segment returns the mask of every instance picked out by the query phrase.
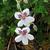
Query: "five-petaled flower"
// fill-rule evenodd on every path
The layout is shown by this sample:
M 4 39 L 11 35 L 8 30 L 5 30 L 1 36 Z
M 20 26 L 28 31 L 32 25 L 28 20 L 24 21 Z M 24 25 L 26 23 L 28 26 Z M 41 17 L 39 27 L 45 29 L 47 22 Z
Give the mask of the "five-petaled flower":
M 22 25 L 26 26 L 30 26 L 31 23 L 35 21 L 35 18 L 30 16 L 30 12 L 28 8 L 27 8 L 21 12 L 15 12 L 14 16 L 15 16 L 16 19 L 20 19 L 20 20 L 17 25 L 19 27 L 24 26 Z
M 30 34 L 27 34 L 30 32 L 30 28 L 28 27 L 26 27 L 22 29 L 20 28 L 16 28 L 15 32 L 20 35 L 16 37 L 15 36 L 15 41 L 18 42 L 23 41 L 21 42 L 25 45 L 28 45 L 28 40 L 33 40 L 34 38 L 34 36 Z

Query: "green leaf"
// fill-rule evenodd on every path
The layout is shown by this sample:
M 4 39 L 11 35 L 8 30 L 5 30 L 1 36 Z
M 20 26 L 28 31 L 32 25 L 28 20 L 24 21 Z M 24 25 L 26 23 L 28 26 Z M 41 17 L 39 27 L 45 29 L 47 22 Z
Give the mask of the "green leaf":
M 16 26 L 15 26 L 12 24 L 9 28 L 7 34 L 8 35 L 9 35 L 13 36 L 15 31 Z
M 48 0 L 44 0 L 44 2 L 48 2 Z
M 50 16 L 46 16 L 48 17 L 45 17 L 45 19 L 48 23 L 49 25 L 50 23 Z
M 0 37 L 0 50 L 3 50 L 4 48 L 4 46 L 5 42 L 4 44 L 4 39 Z
M 43 8 L 45 7 L 41 5 L 37 5 L 37 7 L 36 5 L 33 11 L 36 13 L 42 13 L 42 14 L 47 12 L 45 8 Z
M 37 0 L 33 0 L 33 4 L 34 2 L 35 4 L 39 1 Z

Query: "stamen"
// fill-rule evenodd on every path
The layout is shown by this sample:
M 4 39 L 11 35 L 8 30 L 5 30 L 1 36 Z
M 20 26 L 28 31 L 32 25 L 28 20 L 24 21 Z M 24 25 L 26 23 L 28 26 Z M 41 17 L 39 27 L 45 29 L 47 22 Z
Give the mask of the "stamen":
M 23 33 L 21 34 L 26 35 L 27 31 L 28 30 L 23 30 Z
M 24 16 L 27 16 L 27 13 L 26 12 L 22 14 L 26 15 Z
M 20 31 L 19 29 L 19 33 L 22 33 L 21 29 Z
M 20 19 L 22 16 L 22 15 L 18 15 Z

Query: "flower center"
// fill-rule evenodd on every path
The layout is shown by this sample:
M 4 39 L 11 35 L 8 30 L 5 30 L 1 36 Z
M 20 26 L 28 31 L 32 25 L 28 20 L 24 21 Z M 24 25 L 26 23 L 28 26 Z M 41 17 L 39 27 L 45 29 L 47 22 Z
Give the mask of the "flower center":
M 22 34 L 25 35 L 26 35 L 27 31 L 28 30 L 23 30 Z
M 19 33 L 23 35 L 26 35 L 27 31 L 28 30 L 22 30 L 24 31 L 19 30 Z
M 19 18 L 24 20 L 27 16 L 27 14 L 25 13 L 21 13 L 19 16 Z

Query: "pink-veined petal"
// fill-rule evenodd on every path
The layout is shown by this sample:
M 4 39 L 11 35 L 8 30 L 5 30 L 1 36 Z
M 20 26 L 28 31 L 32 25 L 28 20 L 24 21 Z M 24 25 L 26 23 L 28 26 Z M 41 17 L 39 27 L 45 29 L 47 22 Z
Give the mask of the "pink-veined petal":
M 21 30 L 21 28 L 16 28 L 15 31 L 18 35 L 19 33 L 20 35 L 19 30 Z
M 30 13 L 29 9 L 27 8 L 25 9 L 24 9 L 22 13 L 26 13 L 27 15 L 27 17 Z
M 30 32 L 30 28 L 28 27 L 26 27 L 21 30 L 26 30 L 28 34 Z
M 19 16 L 21 13 L 19 12 L 15 12 L 15 14 L 14 15 L 16 19 L 20 19 Z

